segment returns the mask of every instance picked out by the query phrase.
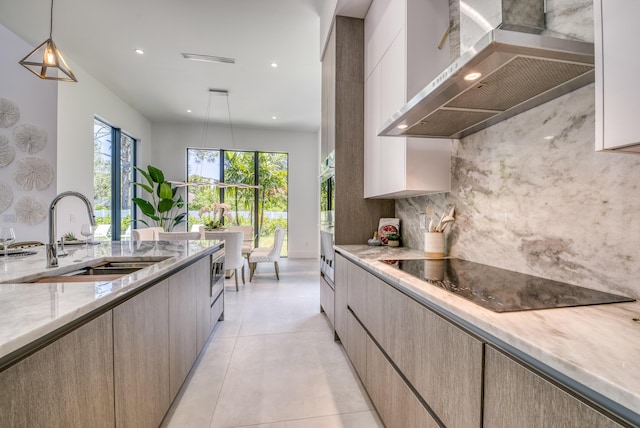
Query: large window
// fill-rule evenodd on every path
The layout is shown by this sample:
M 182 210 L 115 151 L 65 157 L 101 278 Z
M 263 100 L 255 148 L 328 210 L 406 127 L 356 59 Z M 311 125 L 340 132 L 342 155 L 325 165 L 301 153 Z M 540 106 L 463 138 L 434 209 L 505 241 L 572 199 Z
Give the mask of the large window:
M 133 184 L 135 177 L 135 152 L 136 140 L 119 129 L 108 124 L 96 118 L 94 122 L 94 206 L 96 218 L 98 225 L 94 237 L 98 240 L 131 240 L 131 224 L 134 220 L 136 210 L 132 210 Z
M 189 182 L 210 183 L 220 182 L 236 184 L 258 185 L 258 188 L 203 186 L 189 186 L 188 204 L 190 225 L 201 223 L 200 212 L 218 202 L 226 203 L 231 207 L 232 219 L 225 219 L 225 225 L 252 225 L 254 232 L 254 246 L 269 247 L 273 242 L 276 227 L 287 228 L 288 198 L 288 155 L 284 153 L 273 153 L 211 149 L 187 149 L 187 178 Z M 286 236 L 281 255 L 286 256 L 288 252 Z

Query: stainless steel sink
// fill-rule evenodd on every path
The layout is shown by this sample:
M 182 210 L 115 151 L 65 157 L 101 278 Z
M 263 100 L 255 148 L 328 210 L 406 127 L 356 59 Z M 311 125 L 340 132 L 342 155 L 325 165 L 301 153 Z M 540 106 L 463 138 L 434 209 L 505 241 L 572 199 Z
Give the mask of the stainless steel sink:
M 143 261 L 132 257 L 125 257 L 121 258 L 115 257 L 104 259 L 98 262 L 88 262 L 69 266 L 65 269 L 56 269 L 55 274 L 49 275 L 43 277 L 38 274 L 6 281 L 6 283 L 45 283 L 68 282 L 93 282 L 114 280 L 154 265 L 169 258 L 168 256 L 151 258 L 145 257 Z

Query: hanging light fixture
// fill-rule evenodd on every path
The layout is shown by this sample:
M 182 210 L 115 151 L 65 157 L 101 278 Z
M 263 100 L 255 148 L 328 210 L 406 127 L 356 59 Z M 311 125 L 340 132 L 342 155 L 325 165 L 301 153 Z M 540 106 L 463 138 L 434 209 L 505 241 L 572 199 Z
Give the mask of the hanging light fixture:
M 235 142 L 233 125 L 231 119 L 229 102 L 228 97 L 228 91 L 223 89 L 208 89 L 209 94 L 205 120 L 203 126 L 202 142 L 201 145 L 203 150 L 206 146 L 209 124 L 209 120 L 211 109 L 211 102 L 212 96 L 222 96 L 226 97 L 226 103 L 231 139 L 231 147 L 235 149 Z M 259 185 L 252 185 L 240 183 L 231 183 L 219 181 L 219 180 L 212 179 L 209 181 L 187 181 L 183 182 L 179 181 L 168 181 L 177 187 L 205 187 L 228 188 L 253 189 L 258 189 L 262 187 Z
M 50 31 L 49 38 L 36 48 L 24 58 L 19 63 L 42 79 L 77 82 L 77 79 L 67 64 L 54 42 L 52 38 L 53 8 L 53 0 L 51 0 L 50 23 Z M 62 72 L 64 76 L 60 77 L 57 70 Z

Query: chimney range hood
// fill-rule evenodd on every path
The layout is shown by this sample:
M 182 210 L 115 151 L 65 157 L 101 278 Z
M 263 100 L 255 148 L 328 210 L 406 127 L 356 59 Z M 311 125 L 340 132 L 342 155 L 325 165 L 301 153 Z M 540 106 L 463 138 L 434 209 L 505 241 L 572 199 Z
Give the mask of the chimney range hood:
M 501 28 L 490 30 L 388 120 L 379 131 L 377 135 L 441 138 L 461 138 L 577 89 L 594 81 L 594 47 L 593 43 L 544 36 L 516 31 L 505 30 L 508 26 L 501 24 Z M 475 80 L 465 80 L 471 73 L 479 73 L 480 77 Z

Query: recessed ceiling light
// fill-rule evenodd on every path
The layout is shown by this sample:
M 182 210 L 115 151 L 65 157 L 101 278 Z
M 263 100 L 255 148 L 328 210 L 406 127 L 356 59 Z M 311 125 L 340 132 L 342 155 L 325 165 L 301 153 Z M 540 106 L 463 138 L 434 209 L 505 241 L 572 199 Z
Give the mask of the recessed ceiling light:
M 544 139 L 547 140 L 551 140 L 555 138 L 553 135 L 547 135 L 549 136 L 545 136 Z
M 279 65 L 275 62 L 272 62 L 271 65 L 272 68 L 277 68 L 278 66 Z
M 233 64 L 237 61 L 233 58 L 222 57 L 207 55 L 196 54 L 186 53 L 180 53 L 184 58 L 189 60 L 209 62 L 222 63 L 228 63 Z
M 275 120 L 277 119 L 277 116 L 272 116 L 272 119 Z
M 190 113 L 193 111 L 190 109 L 185 110 L 188 112 L 186 113 Z
M 476 80 L 481 77 L 482 74 L 478 72 L 473 72 L 464 76 L 464 80 L 471 81 Z
M 145 53 L 144 52 L 142 49 L 135 49 L 135 51 L 136 53 L 141 55 Z
M 400 129 L 405 129 L 409 126 L 405 124 L 400 124 L 402 125 L 398 125 L 397 128 Z

